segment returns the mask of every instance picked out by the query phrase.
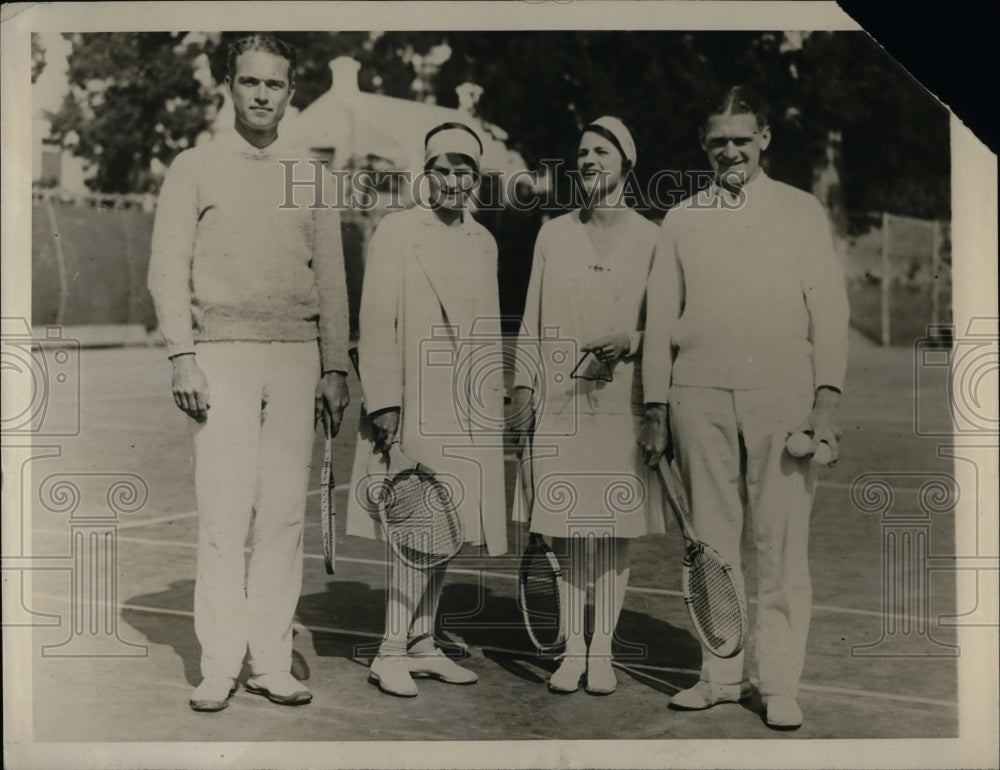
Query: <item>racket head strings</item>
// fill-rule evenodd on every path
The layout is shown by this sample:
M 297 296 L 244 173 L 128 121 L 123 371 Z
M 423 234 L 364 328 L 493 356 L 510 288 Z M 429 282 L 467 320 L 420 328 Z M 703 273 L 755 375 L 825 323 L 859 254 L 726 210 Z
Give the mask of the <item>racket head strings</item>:
M 538 543 L 532 542 L 523 555 L 519 575 L 519 598 L 527 632 L 532 642 L 540 652 L 553 652 L 565 642 L 565 624 L 559 583 L 562 573 L 555 555 L 544 542 Z
M 408 565 L 419 568 L 428 568 L 442 564 L 458 553 L 464 540 L 462 525 L 447 488 L 431 475 L 418 468 L 409 468 L 386 479 L 382 488 L 379 504 L 390 545 L 399 557 Z
M 732 657 L 739 653 L 745 645 L 749 627 L 746 603 L 743 592 L 737 583 L 732 568 L 710 549 L 697 543 L 688 548 L 684 558 L 683 581 L 683 591 L 690 615 L 705 645 L 714 655 L 724 658 Z

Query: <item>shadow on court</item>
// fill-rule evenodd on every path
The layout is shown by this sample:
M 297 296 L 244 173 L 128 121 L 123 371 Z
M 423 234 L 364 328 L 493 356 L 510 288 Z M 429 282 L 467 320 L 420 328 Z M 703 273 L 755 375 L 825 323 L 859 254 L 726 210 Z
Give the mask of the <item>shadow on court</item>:
M 521 612 L 516 599 L 498 592 L 479 582 L 452 579 L 444 586 L 435 636 L 443 650 L 454 659 L 464 658 L 466 649 L 480 649 L 488 660 L 528 683 L 543 683 L 548 679 L 539 675 L 538 668 L 550 673 L 557 667 L 556 652 L 542 655 L 534 647 L 525 631 Z M 315 652 L 320 657 L 342 657 L 367 663 L 377 652 L 383 627 L 384 591 L 371 589 L 364 584 L 332 582 L 327 584 L 327 592 L 303 596 L 299 603 L 298 617 L 306 626 L 312 626 Z M 669 695 L 694 681 L 696 676 L 680 673 L 667 675 L 670 681 L 664 681 L 664 669 L 698 669 L 701 649 L 691 633 L 647 614 L 626 609 L 622 613 L 612 650 L 621 670 L 639 683 Z M 336 626 L 337 632 L 315 629 Z

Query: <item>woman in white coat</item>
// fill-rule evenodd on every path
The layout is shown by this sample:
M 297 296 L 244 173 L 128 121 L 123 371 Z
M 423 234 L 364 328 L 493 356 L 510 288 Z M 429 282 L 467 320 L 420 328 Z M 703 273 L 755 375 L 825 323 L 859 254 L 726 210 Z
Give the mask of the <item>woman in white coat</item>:
M 386 216 L 376 229 L 368 249 L 360 313 L 359 366 L 365 406 L 370 418 L 371 433 L 358 439 L 348 513 L 348 534 L 382 538 L 370 492 L 375 475 L 386 470 L 373 461 L 396 439 L 406 455 L 432 469 L 451 490 L 469 543 L 484 545 L 492 556 L 506 552 L 506 513 L 503 462 L 503 390 L 496 244 L 490 233 L 470 217 L 465 204 L 478 175 L 482 145 L 474 132 L 463 124 L 449 123 L 434 128 L 425 138 L 425 188 L 415 187 L 416 207 Z M 414 570 L 391 555 L 384 636 L 368 677 L 384 691 L 401 697 L 418 694 L 412 676 L 432 676 L 449 683 L 472 684 L 478 676 L 449 659 L 435 646 L 433 635 L 445 568 Z
M 634 139 L 619 119 L 603 116 L 585 128 L 578 149 L 578 169 L 586 202 L 583 207 L 545 223 L 537 238 L 516 363 L 513 427 L 519 434 L 534 430 L 532 450 L 534 490 L 530 530 L 552 538 L 553 548 L 564 565 L 567 642 L 563 661 L 548 683 L 554 692 L 574 692 L 586 672 L 586 690 L 593 694 L 608 694 L 616 689 L 611 647 L 629 576 L 628 557 L 630 539 L 652 532 L 663 532 L 661 497 L 657 483 L 643 462 L 636 443 L 642 411 L 641 363 L 645 286 L 659 229 L 623 202 L 623 182 L 637 159 Z M 594 625 L 588 651 L 584 630 L 587 583 L 594 584 Z M 554 349 L 559 345 L 577 354 L 567 358 Z M 582 360 L 575 373 L 568 371 L 580 356 Z

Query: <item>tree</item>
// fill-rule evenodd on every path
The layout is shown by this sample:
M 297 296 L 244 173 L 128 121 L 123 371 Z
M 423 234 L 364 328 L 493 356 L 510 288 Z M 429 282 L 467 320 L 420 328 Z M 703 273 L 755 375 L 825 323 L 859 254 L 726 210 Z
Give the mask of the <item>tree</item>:
M 699 170 L 707 165 L 696 139 L 707 95 L 725 84 L 752 82 L 768 97 L 774 141 L 767 162 L 776 177 L 811 191 L 818 169 L 825 163 L 832 138 L 841 137 L 840 158 L 841 196 L 851 210 L 885 210 L 922 217 L 947 217 L 950 207 L 948 116 L 945 108 L 915 82 L 863 32 L 802 34 L 759 32 L 566 32 L 465 32 L 446 35 L 454 53 L 438 75 L 438 99 L 445 104 L 456 84 L 471 79 L 485 88 L 479 107 L 482 116 L 508 130 L 513 144 L 531 164 L 549 156 L 571 160 L 580 128 L 599 114 L 617 114 L 633 127 L 639 151 L 638 177 L 643 181 L 656 170 Z
M 92 189 L 104 192 L 127 192 L 155 190 L 158 183 L 149 167 L 153 158 L 167 165 L 180 150 L 193 145 L 197 137 L 208 125 L 207 110 L 215 97 L 207 86 L 195 78 L 196 65 L 203 43 L 186 41 L 183 33 L 143 32 L 139 33 L 101 33 L 68 35 L 73 45 L 68 58 L 68 79 L 71 88 L 58 112 L 51 116 L 51 135 L 94 164 L 95 174 L 87 183 Z
M 299 52 L 293 106 L 302 110 L 330 87 L 329 61 L 342 54 L 359 60 L 360 89 L 405 98 L 432 98 L 444 106 L 457 106 L 456 85 L 469 80 L 485 88 L 477 108 L 481 117 L 505 129 L 511 145 L 535 168 L 542 159 L 560 159 L 570 166 L 580 129 L 598 114 L 617 114 L 633 127 L 639 151 L 638 178 L 643 187 L 654 172 L 703 170 L 707 163 L 696 141 L 706 94 L 727 83 L 753 82 L 769 97 L 774 138 L 767 162 L 775 177 L 810 190 L 830 150 L 832 138 L 839 136 L 839 193 L 848 209 L 885 210 L 922 217 L 949 216 L 948 113 L 863 33 L 624 31 L 600 32 L 560 31 L 400 31 L 392 32 L 280 32 Z M 157 182 L 148 166 L 154 158 L 166 164 L 206 128 L 225 76 L 228 45 L 245 33 L 227 32 L 214 34 L 106 33 L 71 36 L 70 79 L 73 89 L 52 122 L 56 139 L 75 139 L 74 151 L 97 165 L 92 187 L 106 191 L 155 189 Z

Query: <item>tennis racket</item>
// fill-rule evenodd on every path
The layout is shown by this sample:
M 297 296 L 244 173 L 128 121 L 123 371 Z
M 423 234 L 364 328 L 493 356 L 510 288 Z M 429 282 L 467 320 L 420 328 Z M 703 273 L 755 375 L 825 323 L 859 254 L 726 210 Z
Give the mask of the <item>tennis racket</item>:
M 325 439 L 324 456 L 321 472 L 321 498 L 320 513 L 322 525 L 323 548 L 326 573 L 331 576 L 335 573 L 336 537 L 335 524 L 336 520 L 335 479 L 332 467 L 332 438 L 327 435 Z
M 745 593 L 735 579 L 732 566 L 725 562 L 717 552 L 705 543 L 698 540 L 689 522 L 689 512 L 686 495 L 667 459 L 662 457 L 658 466 L 666 496 L 681 529 L 686 545 L 682 569 L 682 589 L 685 603 L 696 631 L 703 644 L 715 655 L 722 658 L 732 658 L 743 649 L 749 634 L 749 623 Z
M 449 490 L 437 479 L 431 470 L 407 457 L 397 443 L 392 443 L 388 453 L 389 474 L 384 481 L 378 498 L 379 516 L 391 548 L 405 564 L 418 569 L 428 569 L 446 563 L 458 553 L 464 542 L 463 525 Z
M 522 557 L 518 578 L 519 604 L 530 640 L 541 653 L 551 653 L 564 644 L 566 636 L 560 589 L 562 571 L 555 555 L 539 533 L 530 533 L 528 545 Z M 529 511 L 533 509 L 534 495 L 534 484 L 530 437 L 526 437 L 519 470 L 519 478 Z

